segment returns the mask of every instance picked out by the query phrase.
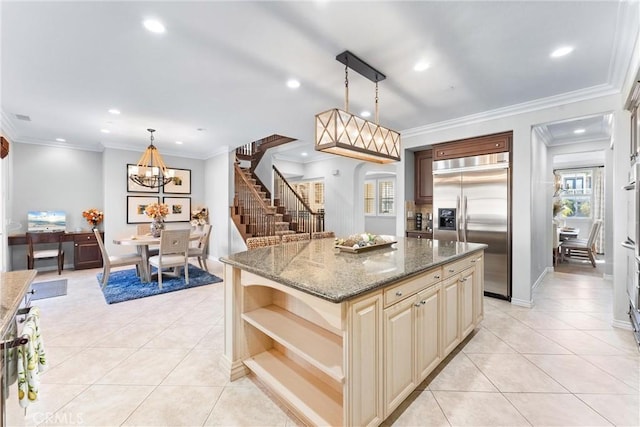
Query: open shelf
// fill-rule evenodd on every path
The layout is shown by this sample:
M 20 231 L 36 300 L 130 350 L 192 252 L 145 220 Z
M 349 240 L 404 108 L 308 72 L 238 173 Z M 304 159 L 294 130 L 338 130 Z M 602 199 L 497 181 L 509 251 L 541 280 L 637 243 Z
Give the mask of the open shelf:
M 343 355 L 342 338 L 318 326 L 275 305 L 270 305 L 242 314 L 244 320 L 297 355 L 340 383 L 344 383 L 344 372 L 342 366 Z
M 270 350 L 254 356 L 244 361 L 245 365 L 264 383 L 290 406 L 297 409 L 300 415 L 307 419 L 312 425 L 320 425 L 337 426 L 343 424 L 342 415 L 343 411 L 341 395 L 332 389 L 276 350 Z

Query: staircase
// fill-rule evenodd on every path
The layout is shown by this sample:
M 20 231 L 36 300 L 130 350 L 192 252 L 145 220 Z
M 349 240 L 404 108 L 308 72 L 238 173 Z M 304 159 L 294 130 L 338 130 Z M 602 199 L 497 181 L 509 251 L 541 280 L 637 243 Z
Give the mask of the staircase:
M 299 195 L 294 191 L 278 170 L 274 166 L 274 171 L 276 176 L 273 188 L 276 192 L 273 205 L 271 203 L 271 196 L 267 188 L 260 181 L 254 172 L 260 160 L 268 149 L 295 140 L 281 135 L 274 135 L 251 143 L 236 149 L 236 162 L 234 166 L 234 176 L 235 192 L 233 204 L 230 209 L 232 219 L 237 228 L 245 241 L 249 237 L 258 237 L 299 233 L 311 233 L 315 231 L 324 231 L 324 214 L 311 212 Z M 249 160 L 252 165 L 248 168 L 240 168 L 239 160 Z

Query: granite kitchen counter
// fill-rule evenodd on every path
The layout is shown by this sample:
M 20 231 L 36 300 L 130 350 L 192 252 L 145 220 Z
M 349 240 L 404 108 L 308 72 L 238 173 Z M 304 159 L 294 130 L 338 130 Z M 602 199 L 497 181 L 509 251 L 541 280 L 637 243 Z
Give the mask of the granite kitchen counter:
M 391 247 L 376 249 L 356 254 L 340 252 L 336 249 L 334 239 L 321 239 L 302 242 L 294 242 L 237 253 L 221 258 L 222 262 L 335 303 L 346 301 L 365 293 L 464 257 L 470 253 L 483 250 L 488 246 L 481 244 L 397 237 L 397 243 Z
M 16 313 L 24 296 L 37 274 L 37 270 L 20 270 L 22 271 L 0 272 L 0 336 L 3 336 Z

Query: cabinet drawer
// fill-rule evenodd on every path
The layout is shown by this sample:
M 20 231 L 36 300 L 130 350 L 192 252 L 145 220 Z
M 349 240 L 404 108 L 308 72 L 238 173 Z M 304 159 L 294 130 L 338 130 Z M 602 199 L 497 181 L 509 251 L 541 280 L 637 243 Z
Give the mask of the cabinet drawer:
M 443 273 L 443 278 L 447 278 L 455 275 L 475 265 L 480 255 L 473 255 L 463 258 L 463 259 L 445 266 Z
M 401 283 L 384 291 L 384 306 L 386 307 L 413 295 L 431 285 L 440 281 L 442 277 L 442 269 L 439 267 L 430 270 L 414 278 Z
M 92 242 L 96 242 L 96 238 L 94 234 L 92 233 L 81 233 L 83 234 L 74 235 L 74 243 Z
M 506 152 L 510 151 L 511 140 L 512 136 L 511 131 L 509 133 L 490 135 L 463 140 L 444 143 L 436 145 L 433 150 L 433 160 L 441 160 L 497 153 Z

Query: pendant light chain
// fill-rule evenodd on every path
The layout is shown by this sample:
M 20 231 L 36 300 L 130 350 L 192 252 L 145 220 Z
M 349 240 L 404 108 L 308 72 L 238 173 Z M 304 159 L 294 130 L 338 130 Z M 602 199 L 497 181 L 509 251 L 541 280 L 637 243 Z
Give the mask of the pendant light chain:
M 349 90 L 348 71 L 348 67 L 349 66 L 345 65 L 345 111 L 349 113 Z
M 375 123 L 378 124 L 379 124 L 379 104 L 378 87 L 378 83 L 376 80 L 375 85 Z

